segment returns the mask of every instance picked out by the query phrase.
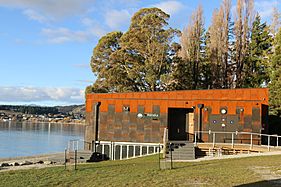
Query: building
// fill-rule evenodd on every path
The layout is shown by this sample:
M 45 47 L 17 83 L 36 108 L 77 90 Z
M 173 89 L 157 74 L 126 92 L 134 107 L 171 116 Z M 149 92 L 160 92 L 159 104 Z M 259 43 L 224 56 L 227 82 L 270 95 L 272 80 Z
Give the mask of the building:
M 193 141 L 195 132 L 200 131 L 196 135 L 200 141 L 208 141 L 210 138 L 207 133 L 201 133 L 202 131 L 243 132 L 268 133 L 268 88 L 258 88 L 256 89 L 232 89 L 210 90 L 196 90 L 156 92 L 121 93 L 95 94 L 88 94 L 86 100 L 86 125 L 85 141 L 91 143 L 94 141 L 112 141 L 135 142 L 148 142 L 159 143 L 163 142 L 164 132 L 168 132 L 168 140 Z M 227 141 L 228 137 L 224 135 L 223 137 L 216 137 Z

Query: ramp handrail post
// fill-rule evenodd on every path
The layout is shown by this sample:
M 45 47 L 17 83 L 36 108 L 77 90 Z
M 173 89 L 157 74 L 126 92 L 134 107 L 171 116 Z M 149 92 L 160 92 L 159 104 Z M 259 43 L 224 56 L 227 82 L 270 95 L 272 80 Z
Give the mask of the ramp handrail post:
M 76 149 L 74 153 L 75 155 L 74 154 L 75 161 L 75 170 L 77 170 L 77 151 Z
M 253 146 L 253 141 L 252 143 L 253 139 L 253 134 L 251 132 L 250 136 L 251 134 L 250 143 L 250 150 L 251 150 Z
M 116 153 L 115 155 L 116 147 L 114 141 L 112 144 L 112 155 L 114 161 L 115 159 L 115 157 Z
M 64 154 L 64 162 L 65 160 L 64 165 L 64 169 L 66 170 L 67 156 L 67 149 L 65 149 Z
M 172 150 L 173 152 L 172 147 L 172 143 L 168 144 L 170 145 L 170 155 L 171 159 L 170 157 L 171 165 L 170 164 L 171 169 L 173 169 L 173 160 L 172 156 L 173 158 L 172 154 Z
M 158 151 L 158 158 L 159 170 L 161 170 L 161 156 L 160 153 L 161 155 L 161 150 L 160 146 L 161 146 L 159 142 Z
M 270 135 L 268 135 L 268 152 L 270 149 Z
M 213 132 L 213 149 L 215 146 L 215 132 Z
M 136 145 L 134 145 L 133 148 L 133 157 L 137 156 L 136 155 L 135 152 L 136 154 Z
M 234 133 L 232 133 L 232 148 L 234 148 Z
M 120 160 L 122 160 L 123 152 L 123 145 L 120 145 Z
M 197 145 L 197 132 L 195 131 L 194 137 L 195 135 L 194 140 L 194 144 Z
M 127 160 L 129 157 L 129 145 L 126 146 L 127 150 L 126 149 L 127 153 L 126 152 L 127 155 Z

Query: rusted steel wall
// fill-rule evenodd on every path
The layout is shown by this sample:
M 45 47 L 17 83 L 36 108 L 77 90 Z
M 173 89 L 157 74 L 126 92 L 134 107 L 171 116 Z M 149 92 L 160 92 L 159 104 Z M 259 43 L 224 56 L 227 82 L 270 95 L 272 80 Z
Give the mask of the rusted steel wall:
M 262 108 L 268 105 L 268 89 L 263 88 L 257 89 L 234 89 L 212 90 L 195 90 L 185 91 L 153 92 L 123 93 L 97 94 L 88 94 L 86 101 L 86 120 L 87 124 L 85 137 L 86 141 L 91 141 L 95 139 L 93 134 L 98 133 L 98 140 L 121 141 L 146 142 L 162 142 L 164 128 L 167 128 L 168 108 L 190 108 L 195 107 L 194 112 L 194 117 L 195 131 L 198 118 L 199 111 L 198 104 L 203 104 L 202 113 L 202 130 L 216 130 L 221 131 L 222 127 L 216 124 L 226 123 L 229 124 L 222 129 L 225 131 L 237 131 L 260 132 L 264 121 L 262 115 L 267 115 Z M 100 111 L 98 132 L 94 132 L 95 119 L 93 119 L 95 115 L 94 107 L 97 102 L 101 102 Z M 145 118 L 140 119 L 136 117 L 138 113 L 147 114 L 159 114 L 159 119 Z M 220 112 L 222 108 L 227 109 L 227 114 L 223 115 Z M 126 106 L 130 110 L 126 112 Z M 203 139 L 208 139 L 206 135 Z M 231 126 L 230 123 L 236 123 Z

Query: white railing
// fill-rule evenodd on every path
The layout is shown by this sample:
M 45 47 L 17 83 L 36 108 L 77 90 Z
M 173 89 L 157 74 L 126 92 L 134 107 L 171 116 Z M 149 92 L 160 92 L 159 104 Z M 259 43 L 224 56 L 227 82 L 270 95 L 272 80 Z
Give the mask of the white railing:
M 70 151 L 79 150 L 84 150 L 84 147 L 85 141 L 81 139 L 71 139 L 73 140 L 69 140 L 68 144 L 66 149 Z
M 121 142 L 103 141 L 96 141 L 95 144 L 96 150 L 94 151 L 97 151 L 97 147 L 100 146 L 101 150 L 100 154 L 105 154 L 105 146 L 108 146 L 109 148 L 108 154 L 107 156 L 112 160 L 116 160 L 116 158 L 119 158 L 120 160 L 125 159 L 138 157 L 155 154 L 159 153 L 163 148 L 163 144 L 159 143 L 147 143 L 127 142 Z M 117 146 L 119 146 L 119 155 L 117 155 Z M 130 147 L 132 147 L 132 155 L 130 155 Z M 138 150 L 139 150 L 139 154 L 135 154 L 137 153 L 137 147 L 139 147 Z M 125 157 L 122 155 L 124 155 L 124 151 L 123 149 L 125 146 Z M 144 153 L 143 149 L 145 146 L 146 150 Z M 152 151 L 150 151 L 151 149 L 152 147 Z
M 257 133 L 245 132 L 237 132 L 239 131 L 232 132 L 228 132 L 214 131 L 208 130 L 210 131 L 195 131 L 194 138 L 194 144 L 196 145 L 198 142 L 198 137 L 199 133 L 201 138 L 203 136 L 203 134 L 207 134 L 212 137 L 212 142 L 202 142 L 205 143 L 212 143 L 213 147 L 215 147 L 216 143 L 225 143 L 225 140 L 231 140 L 231 144 L 232 148 L 233 148 L 235 144 L 239 144 L 238 141 L 240 141 L 240 144 L 249 144 L 251 150 L 253 147 L 253 145 L 258 145 L 253 143 L 253 141 L 258 141 L 258 144 L 266 145 L 269 151 L 271 147 L 276 147 L 272 146 L 275 142 L 275 146 L 280 148 L 281 147 L 279 144 L 279 140 L 281 136 Z M 231 138 L 221 138 L 217 141 L 216 135 L 223 135 L 227 135 L 231 134 Z M 221 139 L 223 139 L 223 142 L 221 142 Z

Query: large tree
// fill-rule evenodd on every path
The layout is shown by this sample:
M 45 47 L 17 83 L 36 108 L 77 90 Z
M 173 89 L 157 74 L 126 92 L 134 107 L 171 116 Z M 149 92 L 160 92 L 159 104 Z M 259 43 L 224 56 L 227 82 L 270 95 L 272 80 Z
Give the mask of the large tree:
M 131 20 L 131 24 L 129 30 L 122 36 L 121 41 L 121 45 L 122 49 L 121 53 L 127 57 L 126 62 L 131 68 L 128 74 L 132 76 L 135 80 L 135 82 L 138 86 L 139 91 L 150 91 L 165 90 L 166 81 L 166 76 L 170 73 L 172 61 L 172 57 L 176 54 L 172 50 L 172 46 L 173 38 L 180 33 L 177 29 L 167 28 L 168 24 L 169 15 L 157 8 L 144 8 L 139 11 L 133 16 Z
M 165 78 L 170 72 L 172 57 L 176 54 L 172 52 L 172 42 L 175 35 L 179 34 L 179 31 L 168 27 L 168 23 L 169 15 L 157 8 L 145 8 L 140 10 L 132 17 L 130 26 L 128 31 L 123 34 L 119 32 L 110 33 L 103 37 L 101 39 L 94 50 L 91 62 L 92 69 L 98 78 L 93 86 L 107 88 L 108 92 L 141 91 L 150 91 L 165 90 L 166 88 Z
M 261 87 L 262 85 L 266 86 L 268 84 L 269 80 L 269 70 L 268 72 L 269 64 L 269 56 L 271 52 L 272 41 L 272 37 L 270 36 L 269 29 L 265 22 L 261 24 L 261 17 L 257 14 L 253 23 L 251 35 L 251 38 L 249 46 L 249 56 L 247 57 L 244 69 L 245 74 L 245 78 L 243 80 L 243 87 Z
M 272 56 L 271 78 L 271 81 L 269 85 L 270 91 L 270 106 L 271 110 L 270 111 L 271 113 L 280 117 L 281 117 L 281 28 L 280 28 L 278 33 L 276 34 L 274 42 L 274 53 Z
M 213 13 L 212 21 L 211 25 L 208 30 L 208 35 L 206 44 L 207 46 L 206 52 L 207 54 L 210 70 L 210 83 L 209 88 L 226 88 L 230 87 L 230 81 L 232 80 L 232 76 L 230 71 L 229 54 L 229 49 L 230 27 L 231 23 L 230 22 L 230 14 L 231 0 L 224 0 L 221 4 L 220 9 L 216 9 Z
M 203 11 L 202 6 L 199 6 L 192 14 L 191 18 L 187 27 L 183 30 L 181 38 L 181 46 L 182 48 L 180 54 L 181 58 L 183 59 L 182 64 L 179 65 L 181 68 L 180 74 L 184 80 L 189 81 L 182 85 L 184 89 L 197 89 L 201 87 L 203 60 L 203 53 L 202 55 L 204 44 L 204 28 Z
M 236 11 L 236 15 L 234 23 L 234 34 L 235 38 L 234 51 L 234 58 L 235 64 L 234 75 L 234 79 L 235 81 L 233 87 L 236 88 L 242 87 L 243 83 L 243 80 L 245 77 L 244 71 L 244 67 L 249 50 L 249 45 L 251 28 L 253 19 L 253 12 L 254 14 L 253 8 L 254 4 L 253 0 L 237 0 Z
M 272 34 L 274 34 L 275 35 L 278 31 L 281 26 L 281 14 L 279 10 L 278 11 L 277 7 L 274 7 L 272 17 L 271 30 Z
M 95 84 L 90 88 L 89 86 L 87 89 L 89 92 L 92 88 L 93 91 L 102 92 L 99 90 L 109 91 L 107 92 L 114 91 L 115 91 L 115 84 L 116 80 L 113 77 L 115 73 L 116 72 L 120 69 L 116 63 L 114 61 L 112 57 L 115 52 L 121 48 L 119 43 L 120 37 L 121 39 L 122 33 L 120 32 L 111 32 L 101 38 L 96 46 L 93 51 L 93 56 L 91 57 L 91 61 L 90 65 L 91 65 L 93 71 L 97 77 Z

